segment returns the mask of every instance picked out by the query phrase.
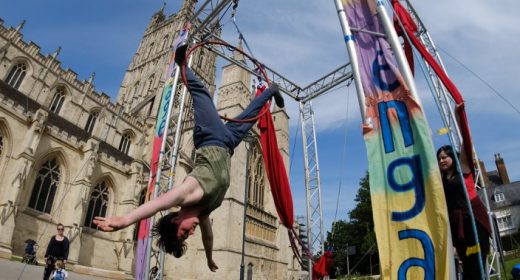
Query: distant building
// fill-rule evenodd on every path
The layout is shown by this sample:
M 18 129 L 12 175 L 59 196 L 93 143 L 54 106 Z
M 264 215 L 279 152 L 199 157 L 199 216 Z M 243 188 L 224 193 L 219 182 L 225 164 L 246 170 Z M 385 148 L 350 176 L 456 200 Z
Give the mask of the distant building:
M 502 237 L 517 233 L 520 225 L 520 181 L 510 182 L 506 165 L 500 154 L 495 154 L 495 161 L 497 169 L 498 170 L 487 172 L 483 163 L 479 162 L 482 169 L 491 210 L 495 216 L 500 235 Z
M 37 256 L 41 261 L 50 237 L 56 233 L 56 223 L 64 223 L 71 244 L 68 264 L 76 271 L 101 274 L 106 277 L 129 277 L 134 269 L 136 225 L 114 233 L 99 232 L 92 223 L 93 216 L 123 215 L 142 204 L 148 181 L 150 155 L 152 147 L 156 119 L 172 43 L 187 18 L 191 17 L 196 0 L 186 0 L 177 14 L 166 16 L 162 9 L 152 16 L 141 41 L 126 71 L 115 104 L 105 93 L 95 91 L 93 74 L 88 80 L 80 81 L 72 70 L 62 68 L 59 59 L 59 49 L 51 55 L 42 54 L 36 43 L 23 41 L 22 24 L 16 28 L 6 28 L 0 20 L 0 257 L 9 258 L 13 255 L 23 255 L 24 241 L 30 238 L 38 241 L 40 245 Z M 249 205 L 246 216 L 245 255 L 246 279 L 301 279 L 303 274 L 293 256 L 287 232 L 277 217 L 258 141 L 254 141 L 247 150 L 245 144 L 238 146 L 232 159 L 231 184 L 221 207 L 212 213 L 214 239 L 214 258 L 220 268 L 215 274 L 208 270 L 199 231 L 188 241 L 189 251 L 179 260 L 167 255 L 165 270 L 168 279 L 214 279 L 238 279 L 240 268 L 244 203 Z M 251 75 L 235 65 L 226 65 L 223 70 L 217 107 L 222 115 L 234 116 L 243 110 L 254 96 L 251 92 Z M 191 170 L 194 158 L 192 138 L 193 116 L 188 108 L 185 116 L 179 159 L 175 174 L 179 181 Z M 200 48 L 192 57 L 194 71 L 198 73 L 213 95 L 215 91 L 216 54 Z M 288 167 L 288 117 L 284 110 L 277 109 L 273 114 L 280 151 Z M 174 101 L 174 116 L 180 111 L 178 93 Z M 249 181 L 249 197 L 244 199 L 245 181 Z M 172 117 L 173 127 L 177 118 Z M 246 167 L 250 171 L 246 179 Z

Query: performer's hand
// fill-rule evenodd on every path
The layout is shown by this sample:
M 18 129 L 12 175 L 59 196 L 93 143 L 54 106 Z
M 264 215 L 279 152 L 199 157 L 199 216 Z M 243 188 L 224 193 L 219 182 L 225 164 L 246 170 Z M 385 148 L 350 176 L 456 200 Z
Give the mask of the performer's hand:
M 208 266 L 211 271 L 214 272 L 218 269 L 218 267 L 215 262 L 211 259 L 212 260 L 208 260 Z
M 121 216 L 113 216 L 111 217 L 95 217 L 93 223 L 101 230 L 107 232 L 117 231 L 118 230 L 124 228 L 128 225 L 125 218 Z

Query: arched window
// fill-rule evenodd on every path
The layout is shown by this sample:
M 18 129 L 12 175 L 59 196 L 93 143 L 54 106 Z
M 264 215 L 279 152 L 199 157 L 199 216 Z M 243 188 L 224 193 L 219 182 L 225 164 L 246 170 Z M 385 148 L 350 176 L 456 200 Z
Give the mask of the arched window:
M 58 87 L 60 88 L 57 88 L 53 98 L 51 102 L 50 109 L 51 112 L 58 114 L 60 111 L 64 101 L 65 97 L 65 92 L 63 88 L 62 87 Z
M 263 208 L 264 202 L 264 191 L 265 187 L 264 180 L 264 164 L 260 157 L 258 158 L 256 162 L 255 175 L 256 175 L 254 184 L 258 191 L 258 196 L 257 205 Z
M 198 60 L 197 67 L 198 69 L 202 69 L 203 64 L 204 60 L 205 53 L 203 49 L 202 49 L 199 55 Z
M 248 199 L 249 199 L 248 203 L 263 210 L 264 204 L 264 183 L 265 177 L 264 165 L 261 157 L 259 153 L 259 149 L 258 145 L 252 144 L 248 153 L 250 168 L 249 176 L 248 181 Z
M 151 99 L 150 104 L 148 111 L 148 116 L 151 116 L 153 112 L 153 110 L 152 112 L 155 101 L 155 96 Z
M 164 36 L 163 41 L 161 48 L 161 50 L 163 50 L 168 47 L 169 39 L 169 35 L 165 35 L 167 36 Z
M 122 135 L 121 140 L 119 147 L 119 150 L 124 153 L 127 154 L 128 154 L 130 148 L 131 140 L 131 136 L 127 133 L 126 133 Z
M 0 157 L 2 156 L 4 147 L 4 139 L 2 131 L 0 129 Z
M 97 119 L 99 115 L 99 112 L 95 111 L 94 111 L 90 113 L 86 123 L 85 128 L 84 130 L 89 134 L 91 134 L 93 130 Z
M 106 182 L 101 180 L 94 188 L 90 196 L 89 204 L 87 210 L 84 226 L 96 229 L 97 227 L 93 222 L 94 217 L 98 216 L 102 217 L 106 217 L 107 208 L 109 201 L 109 190 Z
M 148 52 L 146 56 L 146 58 L 149 58 L 150 56 L 153 52 L 154 47 L 154 43 L 152 42 L 149 47 Z
M 131 99 L 135 99 L 137 96 L 138 91 L 140 83 L 138 82 L 137 81 L 134 85 L 134 86 L 131 91 L 131 94 L 127 95 L 127 99 L 126 102 L 129 103 L 133 100 Z
M 147 93 L 151 90 L 153 89 L 153 85 L 155 77 L 155 76 L 153 73 L 148 79 Z
M 145 188 L 140 192 L 139 197 L 138 206 L 144 204 L 146 197 L 147 189 Z M 140 222 L 136 223 L 134 230 L 133 239 L 134 242 L 138 240 L 138 236 L 139 226 Z
M 53 203 L 55 194 L 60 181 L 60 167 L 57 159 L 51 159 L 43 164 L 38 172 L 33 188 L 30 200 L 28 206 L 33 209 L 46 213 L 50 213 L 52 208 Z
M 251 263 L 249 263 L 247 267 L 247 275 L 246 279 L 248 280 L 252 280 L 253 278 L 253 264 Z
M 13 88 L 18 89 L 24 78 L 27 72 L 27 66 L 26 64 L 22 62 L 23 63 L 19 63 L 14 66 L 13 67 L 9 73 L 6 79 L 6 83 L 13 87 Z

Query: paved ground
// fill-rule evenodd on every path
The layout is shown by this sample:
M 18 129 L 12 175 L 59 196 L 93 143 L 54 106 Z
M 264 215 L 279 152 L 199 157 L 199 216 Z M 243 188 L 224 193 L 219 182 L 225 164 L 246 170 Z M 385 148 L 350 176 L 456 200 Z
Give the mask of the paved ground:
M 44 267 L 42 266 L 27 265 L 23 263 L 16 261 L 11 261 L 3 259 L 0 259 L 0 280 L 37 280 L 43 278 L 43 273 Z M 103 278 L 97 277 L 75 273 L 73 272 L 69 272 L 68 280 L 84 280 L 105 279 Z

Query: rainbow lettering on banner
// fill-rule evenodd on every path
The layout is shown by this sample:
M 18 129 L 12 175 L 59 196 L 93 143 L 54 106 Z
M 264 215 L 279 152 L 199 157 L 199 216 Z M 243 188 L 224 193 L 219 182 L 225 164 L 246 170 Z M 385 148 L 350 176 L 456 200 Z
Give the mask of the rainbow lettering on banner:
M 449 229 L 446 206 L 442 183 L 438 169 L 429 127 L 419 102 L 410 92 L 398 68 L 390 46 L 384 37 L 360 31 L 353 34 L 359 64 L 359 70 L 366 99 L 366 113 L 370 124 L 363 127 L 363 132 L 368 154 L 369 168 L 369 175 L 373 213 L 381 267 L 381 275 L 383 279 L 450 279 L 453 257 L 450 253 Z M 342 0 L 349 24 L 354 30 L 363 30 L 385 34 L 384 29 L 379 20 L 374 0 Z M 351 36 L 344 40 L 353 40 Z
M 156 124 L 156 133 L 154 137 L 151 159 L 149 183 L 147 188 L 146 197 L 146 201 L 152 200 L 157 182 L 158 184 L 157 172 L 163 139 L 167 116 L 168 109 L 173 99 L 174 93 L 173 89 L 174 79 L 174 74 L 177 67 L 174 61 L 175 55 L 174 51 L 182 42 L 186 41 L 190 25 L 188 23 L 186 26 L 179 34 L 172 44 L 173 50 L 169 60 L 168 69 L 166 75 L 166 81 L 164 86 Z M 145 279 L 146 271 L 146 254 L 150 229 L 150 218 L 139 221 L 136 260 L 136 268 L 135 277 L 140 280 Z

